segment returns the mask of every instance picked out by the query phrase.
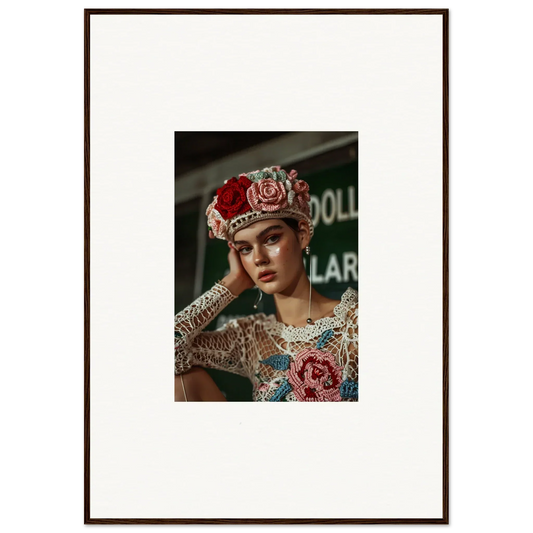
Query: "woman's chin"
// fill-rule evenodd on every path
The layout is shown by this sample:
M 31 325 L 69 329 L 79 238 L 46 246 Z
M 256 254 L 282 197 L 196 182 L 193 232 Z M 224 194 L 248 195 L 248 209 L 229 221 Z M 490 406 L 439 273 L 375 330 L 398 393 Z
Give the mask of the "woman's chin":
M 257 285 L 262 291 L 263 292 L 267 294 L 273 294 L 277 292 L 279 292 L 279 284 L 276 279 L 272 281 L 268 282 L 263 282 L 259 281 L 258 280 Z

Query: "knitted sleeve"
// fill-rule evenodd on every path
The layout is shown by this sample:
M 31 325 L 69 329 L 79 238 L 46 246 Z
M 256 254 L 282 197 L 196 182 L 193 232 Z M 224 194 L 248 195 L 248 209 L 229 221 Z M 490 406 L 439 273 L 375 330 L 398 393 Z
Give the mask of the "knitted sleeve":
M 203 294 L 182 311 L 175 316 L 175 374 L 182 374 L 194 366 L 219 369 L 247 377 L 243 364 L 244 348 L 244 332 L 241 327 L 241 321 L 233 320 L 217 331 L 201 332 L 230 302 L 236 298 L 225 286 L 216 283 L 212 288 Z

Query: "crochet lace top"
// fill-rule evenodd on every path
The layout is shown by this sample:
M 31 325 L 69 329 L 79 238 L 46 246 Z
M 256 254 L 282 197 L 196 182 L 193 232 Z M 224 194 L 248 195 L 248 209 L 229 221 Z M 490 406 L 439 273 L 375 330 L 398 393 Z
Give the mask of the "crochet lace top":
M 235 297 L 226 287 L 217 283 L 186 308 L 175 316 L 175 373 L 180 374 L 195 366 L 223 370 L 249 378 L 253 384 L 253 401 L 358 401 L 358 294 L 353 288 L 348 288 L 342 296 L 341 301 L 334 309 L 334 316 L 318 319 L 313 324 L 302 327 L 289 326 L 277 321 L 275 315 L 256 314 L 232 320 L 216 331 L 201 332 Z

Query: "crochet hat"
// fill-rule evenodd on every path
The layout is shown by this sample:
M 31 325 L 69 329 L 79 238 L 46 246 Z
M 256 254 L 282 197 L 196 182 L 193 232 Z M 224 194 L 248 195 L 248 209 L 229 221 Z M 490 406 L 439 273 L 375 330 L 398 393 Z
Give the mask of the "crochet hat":
M 246 173 L 240 174 L 239 178 L 233 177 L 225 182 L 223 186 L 217 190 L 217 194 L 206 211 L 210 237 L 231 241 L 236 232 L 258 221 L 267 219 L 290 218 L 298 220 L 305 220 L 309 225 L 311 238 L 314 231 L 309 204 L 310 199 L 309 186 L 305 181 L 297 179 L 297 170 L 291 170 L 290 174 L 278 166 L 274 166 Z

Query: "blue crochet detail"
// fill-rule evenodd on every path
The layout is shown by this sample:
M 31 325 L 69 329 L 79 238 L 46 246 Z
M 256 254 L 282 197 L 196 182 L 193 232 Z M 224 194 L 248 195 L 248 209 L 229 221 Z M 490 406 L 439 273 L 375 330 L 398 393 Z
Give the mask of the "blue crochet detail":
M 282 401 L 282 400 L 292 389 L 290 383 L 286 380 L 282 382 L 282 383 L 276 391 L 269 401 Z
M 328 340 L 334 335 L 334 330 L 330 329 L 324 332 L 317 343 L 317 349 L 322 349 Z
M 259 361 L 262 363 L 268 365 L 277 370 L 287 370 L 289 367 L 290 359 L 288 355 L 272 355 L 266 359 Z
M 340 389 L 340 393 L 341 397 L 346 398 L 354 398 L 358 401 L 358 383 L 350 380 L 346 380 L 341 383 Z
M 183 337 L 183 334 L 180 332 L 176 330 L 175 331 L 175 338 L 179 338 Z

